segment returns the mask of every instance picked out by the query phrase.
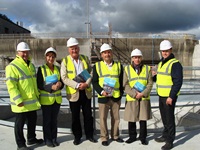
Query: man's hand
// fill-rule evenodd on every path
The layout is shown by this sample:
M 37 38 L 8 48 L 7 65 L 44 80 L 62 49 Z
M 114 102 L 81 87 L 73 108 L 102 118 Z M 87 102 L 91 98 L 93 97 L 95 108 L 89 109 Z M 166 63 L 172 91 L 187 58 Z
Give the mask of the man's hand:
M 22 102 L 16 106 L 21 107 L 25 106 L 24 105 L 24 103 Z
M 166 105 L 172 105 L 172 101 L 173 101 L 169 96 L 166 101 Z
M 88 84 L 84 82 L 85 83 L 80 83 L 78 88 L 79 90 L 83 90 L 87 88 L 88 86 Z
M 137 99 L 141 99 L 143 97 L 143 93 L 137 92 L 136 93 L 135 99 L 136 98 Z

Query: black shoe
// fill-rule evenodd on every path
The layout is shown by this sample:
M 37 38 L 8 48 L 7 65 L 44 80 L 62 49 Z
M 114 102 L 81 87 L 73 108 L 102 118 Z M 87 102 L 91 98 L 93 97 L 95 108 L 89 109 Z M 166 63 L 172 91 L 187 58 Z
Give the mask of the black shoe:
M 79 145 L 81 142 L 81 140 L 79 139 L 75 139 L 73 142 L 74 145 Z
M 43 139 L 35 139 L 37 138 L 34 139 L 27 142 L 27 145 L 40 144 L 44 143 L 43 142 Z
M 141 140 L 141 144 L 144 145 L 148 145 L 148 141 L 146 140 Z
M 125 142 L 124 141 L 124 140 L 120 138 L 116 138 L 118 139 L 113 139 L 111 140 L 121 143 Z
M 102 144 L 104 146 L 108 146 L 109 145 L 108 141 L 103 141 Z
M 161 142 L 166 142 L 166 139 L 163 137 L 158 137 L 160 138 L 155 138 L 155 141 L 160 143 Z
M 166 142 L 166 144 L 160 148 L 162 149 L 160 150 L 169 150 L 173 148 L 173 144 L 171 143 Z
M 22 147 L 19 148 L 18 146 L 17 150 L 32 150 L 32 149 L 26 146 L 24 146 Z
M 88 138 L 86 139 L 93 143 L 97 143 L 98 141 L 92 137 L 90 138 Z
M 53 140 L 46 140 L 45 143 L 47 146 L 48 147 L 55 147 L 52 141 Z
M 55 146 L 59 146 L 60 144 L 55 140 L 53 140 L 53 145 Z
M 135 142 L 136 140 L 136 138 L 129 138 L 129 139 L 125 141 L 125 142 L 129 144 Z

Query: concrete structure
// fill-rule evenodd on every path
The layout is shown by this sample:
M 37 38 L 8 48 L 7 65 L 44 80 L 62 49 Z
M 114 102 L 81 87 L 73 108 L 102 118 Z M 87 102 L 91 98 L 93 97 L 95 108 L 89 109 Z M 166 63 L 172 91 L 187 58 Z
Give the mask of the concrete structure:
M 193 58 L 194 48 L 198 41 L 196 40 L 194 35 L 181 35 L 174 37 L 167 35 L 163 34 L 163 35 L 156 38 L 146 35 L 141 37 L 141 35 L 132 35 L 120 37 L 115 37 L 111 38 L 107 36 L 100 35 L 89 38 L 83 37 L 79 35 L 72 35 L 72 36 L 77 38 L 79 41 L 81 50 L 80 53 L 84 54 L 90 57 L 92 62 L 94 62 L 100 59 L 100 55 L 99 50 L 100 46 L 104 43 L 108 43 L 112 45 L 114 54 L 114 60 L 120 60 L 124 65 L 129 64 L 131 59 L 130 55 L 132 50 L 136 48 L 140 49 L 143 53 L 144 57 L 144 63 L 153 65 L 157 63 L 160 59 L 159 54 L 159 44 L 163 39 L 167 39 L 171 41 L 173 45 L 173 52 L 178 60 L 179 59 L 183 66 L 193 66 Z M 5 39 L 4 36 L 0 37 L 0 54 L 1 54 L 0 58 L 8 60 L 14 58 L 16 54 L 16 45 L 21 41 L 25 41 L 30 45 L 32 57 L 36 66 L 40 65 L 44 63 L 44 53 L 47 48 L 51 46 L 55 48 L 58 52 L 57 61 L 60 62 L 68 53 L 66 46 L 66 41 L 71 35 L 67 35 L 64 37 L 59 34 L 54 34 L 54 37 L 50 36 L 45 38 L 41 34 L 39 38 L 37 34 L 32 34 L 30 35 L 25 35 L 16 37 L 11 35 L 9 39 Z M 0 69 L 4 69 L 8 61 L 2 60 L 0 63 Z
M 23 23 L 21 22 L 19 22 L 16 24 L 10 20 L 4 15 L 1 15 L 0 13 L 0 34 L 16 34 L 17 32 L 17 34 L 21 33 L 19 34 L 26 33 L 30 33 L 30 31 L 24 28 L 23 27 Z

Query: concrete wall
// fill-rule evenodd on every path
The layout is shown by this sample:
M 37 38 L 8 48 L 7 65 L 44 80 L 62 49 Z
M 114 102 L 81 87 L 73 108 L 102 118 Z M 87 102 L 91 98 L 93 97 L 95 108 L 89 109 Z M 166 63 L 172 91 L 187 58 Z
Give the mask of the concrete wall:
M 158 54 L 159 52 L 159 46 L 160 42 L 164 39 L 156 39 L 132 38 L 115 38 L 117 39 L 112 39 L 112 43 L 114 47 L 113 50 L 115 54 L 115 59 L 125 59 L 130 60 L 130 55 L 132 50 L 136 48 L 140 49 L 143 53 L 144 57 L 144 61 L 145 61 L 151 64 L 152 60 L 156 62 L 160 59 Z M 65 57 L 68 53 L 67 49 L 66 44 L 67 39 L 25 39 L 27 40 L 22 40 L 29 44 L 31 49 L 31 54 L 34 61 L 35 65 L 40 65 L 44 63 L 44 53 L 47 48 L 51 46 L 55 48 L 58 52 L 57 60 L 60 60 Z M 192 66 L 192 61 L 194 49 L 195 46 L 198 41 L 190 39 L 168 39 L 172 42 L 173 46 L 173 52 L 175 55 L 177 59 L 179 59 L 183 66 Z M 16 54 L 16 49 L 17 43 L 21 42 L 20 41 L 19 39 L 0 39 L 0 55 L 6 57 L 14 58 Z M 81 50 L 80 53 L 84 54 L 90 57 L 91 53 L 90 48 L 91 46 L 90 39 L 82 38 L 78 38 Z M 100 47 L 104 42 L 107 43 L 109 42 L 109 39 L 105 38 L 105 39 L 100 38 L 102 39 L 95 39 L 95 43 Z M 96 50 L 99 51 L 99 49 Z

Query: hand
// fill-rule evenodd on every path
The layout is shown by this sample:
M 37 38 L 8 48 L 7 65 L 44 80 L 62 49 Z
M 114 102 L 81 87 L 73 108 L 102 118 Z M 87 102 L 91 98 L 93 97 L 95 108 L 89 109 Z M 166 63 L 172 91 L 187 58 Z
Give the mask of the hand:
M 61 88 L 60 87 L 62 86 L 62 84 L 59 80 L 56 84 L 57 88 L 57 90 Z
M 166 105 L 172 105 L 172 101 L 173 101 L 169 96 L 166 101 Z
M 135 99 L 136 98 L 137 99 L 141 99 L 143 97 L 143 93 L 137 92 L 136 93 Z
M 87 88 L 88 86 L 88 84 L 86 83 L 80 83 L 78 88 L 79 90 L 83 90 Z
M 22 102 L 16 106 L 21 107 L 25 106 L 24 105 L 24 103 Z
M 57 85 L 55 84 L 53 84 L 51 89 L 55 91 L 57 90 Z
M 108 97 L 109 93 L 108 93 L 105 91 L 103 91 L 102 96 Z

